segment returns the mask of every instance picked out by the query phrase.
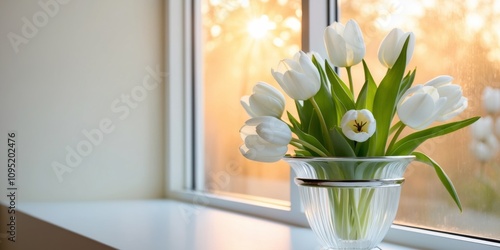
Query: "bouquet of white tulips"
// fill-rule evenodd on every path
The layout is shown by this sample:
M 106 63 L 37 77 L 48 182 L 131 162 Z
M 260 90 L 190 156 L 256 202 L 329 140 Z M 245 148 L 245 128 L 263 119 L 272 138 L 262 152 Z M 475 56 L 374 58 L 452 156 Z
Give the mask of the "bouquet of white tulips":
M 288 122 L 281 119 L 285 106 L 285 100 L 283 94 L 272 86 L 262 82 L 256 84 L 252 95 L 241 98 L 241 104 L 251 117 L 239 131 L 245 143 L 240 148 L 241 153 L 248 159 L 264 162 L 274 162 L 284 157 L 290 144 L 295 147 L 295 157 L 364 157 L 414 155 L 416 160 L 433 167 L 442 183 L 461 210 L 460 200 L 450 180 L 440 166 L 428 156 L 415 150 L 420 144 L 429 139 L 450 133 L 474 123 L 478 117 L 443 124 L 428 128 L 435 121 L 446 121 L 460 114 L 467 106 L 467 99 L 463 97 L 461 86 L 452 83 L 454 78 L 447 76 L 439 76 L 424 84 L 412 85 L 417 70 L 406 72 L 406 67 L 412 56 L 415 40 L 413 33 L 394 29 L 386 36 L 380 46 L 378 54 L 379 62 L 389 69 L 383 79 L 377 85 L 364 59 L 365 47 L 361 31 L 356 21 L 350 20 L 345 26 L 337 22 L 326 28 L 324 38 L 329 60 L 322 61 L 321 57 L 315 53 L 298 52 L 293 59 L 284 59 L 272 74 L 285 93 L 295 100 L 298 118 L 287 112 Z M 357 97 L 354 96 L 351 68 L 362 62 L 365 78 L 364 84 Z M 344 83 L 332 66 L 346 68 L 349 84 Z M 398 138 L 406 127 L 417 130 L 402 138 Z

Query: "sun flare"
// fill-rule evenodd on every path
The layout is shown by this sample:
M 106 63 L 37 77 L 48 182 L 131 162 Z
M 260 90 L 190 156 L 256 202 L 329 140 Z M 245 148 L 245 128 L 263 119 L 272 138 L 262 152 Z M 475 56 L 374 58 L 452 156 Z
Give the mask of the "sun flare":
M 247 30 L 250 36 L 251 37 L 255 39 L 261 39 L 265 37 L 268 33 L 268 31 L 270 31 L 276 29 L 276 23 L 270 21 L 268 16 L 267 15 L 263 15 L 258 18 L 255 18 L 249 21 L 247 25 Z

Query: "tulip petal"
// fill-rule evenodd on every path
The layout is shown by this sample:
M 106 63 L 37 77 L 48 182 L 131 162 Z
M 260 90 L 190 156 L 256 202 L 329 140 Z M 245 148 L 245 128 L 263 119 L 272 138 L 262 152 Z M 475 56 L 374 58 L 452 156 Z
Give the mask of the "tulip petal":
M 258 82 L 253 89 L 253 94 L 249 96 L 244 96 L 240 99 L 240 103 L 246 111 L 251 117 L 262 116 L 268 116 L 281 117 L 285 107 L 285 100 L 283 95 L 277 89 L 270 85 L 264 82 Z
M 313 96 L 319 91 L 320 85 L 314 84 L 310 81 L 308 76 L 304 74 L 294 71 L 286 71 L 283 77 L 284 81 L 285 82 L 289 83 L 281 86 L 286 93 L 291 97 L 296 100 L 307 100 Z M 296 84 L 301 83 L 303 84 Z
M 274 147 L 267 147 L 259 149 L 255 148 L 250 148 L 246 146 L 248 145 L 243 145 L 241 146 L 240 147 L 240 151 L 242 155 L 248 159 L 261 162 L 274 162 L 278 161 L 285 155 L 287 151 L 287 147 L 286 146 Z
M 278 82 L 280 86 L 284 85 L 283 78 L 283 73 L 282 73 L 278 71 L 273 70 L 275 69 L 271 69 L 271 73 L 274 79 Z
M 381 64 L 388 68 L 392 68 L 394 64 L 396 59 L 393 59 L 396 57 L 394 51 L 399 39 L 399 37 L 403 32 L 399 29 L 394 27 L 384 39 L 381 44 L 379 48 L 378 55 L 379 60 Z
M 415 35 L 411 32 L 403 32 L 401 29 L 395 28 L 384 38 L 379 48 L 378 55 L 379 60 L 381 64 L 388 68 L 392 68 L 400 54 L 405 43 L 408 38 L 409 38 L 406 54 L 406 65 L 411 60 L 415 45 Z
M 462 91 L 461 87 L 455 84 L 452 84 L 453 79 L 451 76 L 443 75 L 435 78 L 427 82 L 424 86 L 429 87 L 436 88 L 438 92 L 440 97 L 444 97 L 448 99 L 440 113 L 435 120 L 444 121 L 452 118 L 458 115 L 466 109 L 468 102 L 466 98 L 462 96 Z
M 344 133 L 346 137 L 354 141 L 361 142 L 363 142 L 369 139 L 370 137 L 368 133 L 364 132 L 355 133 L 354 131 L 350 130 L 351 131 L 347 131 Z
M 447 84 L 451 84 L 452 80 L 453 82 L 453 77 L 446 75 L 440 75 L 442 76 L 438 76 L 432 79 L 425 84 L 427 86 L 432 86 L 437 88 L 443 85 Z
M 244 96 L 240 99 L 240 103 L 243 107 L 247 113 L 250 117 L 255 117 L 256 115 L 252 110 L 251 106 L 250 108 L 249 100 L 250 96 Z
M 458 105 L 453 106 L 453 109 L 446 111 L 444 115 L 442 115 L 436 120 L 441 121 L 445 121 L 451 119 L 455 117 L 464 111 L 468 106 L 468 102 L 467 98 L 463 97 L 462 97 L 458 103 L 456 104 Z
M 286 66 L 285 67 L 286 71 L 291 70 L 297 71 L 301 71 L 302 70 L 299 62 L 291 59 L 283 59 L 282 63 Z
M 321 84 L 321 79 L 318 71 L 312 62 L 312 61 L 304 52 L 300 51 L 294 55 L 294 60 L 288 59 L 282 60 L 279 67 L 284 68 L 281 73 L 272 69 L 271 72 L 273 76 L 277 81 L 286 94 L 296 100 L 306 100 L 312 97 L 319 91 Z
M 272 86 L 264 82 L 258 82 L 255 86 L 253 90 L 254 93 L 258 94 L 269 95 L 284 102 L 284 97 L 282 93 Z
M 307 75 L 311 77 L 315 77 L 316 82 L 315 80 L 314 82 L 320 83 L 321 80 L 320 77 L 319 73 L 316 67 L 312 61 L 304 52 L 300 51 L 300 56 L 299 61 L 302 69 L 302 73 L 303 71 L 305 75 Z
M 347 55 L 346 49 L 347 51 L 346 43 L 343 37 L 337 33 L 337 31 L 332 27 L 330 26 L 325 29 L 324 38 L 325 46 L 331 63 L 336 66 L 341 67 L 346 67 L 347 65 L 346 59 Z
M 344 30 L 343 37 L 346 43 L 351 49 L 352 57 L 348 61 L 350 65 L 348 66 L 359 64 L 363 58 L 365 54 L 365 46 L 363 36 L 360 28 L 356 21 L 351 19 L 347 23 Z
M 252 107 L 253 112 L 255 115 L 251 117 L 260 116 L 266 116 L 281 117 L 282 114 L 284 110 L 284 105 L 283 103 L 268 95 L 257 94 L 253 94 L 249 99 L 250 106 Z
M 277 145 L 288 145 L 291 139 L 291 131 L 289 127 L 283 122 L 277 119 L 274 119 L 267 122 L 264 122 L 256 126 L 256 130 L 257 134 L 267 142 Z
M 429 95 L 425 93 L 416 93 L 401 103 L 397 110 L 400 120 L 405 124 L 410 127 L 415 128 L 419 127 L 429 119 L 429 114 L 433 114 L 435 110 L 435 106 L 434 99 Z
M 407 57 L 406 60 L 406 64 L 408 65 L 412 57 L 414 51 L 416 40 L 415 36 L 413 32 L 408 32 L 404 34 L 408 34 L 409 35 L 405 35 L 403 41 L 402 39 L 402 43 L 400 51 L 401 51 L 407 38 L 410 37 L 407 48 L 407 54 L 406 52 Z

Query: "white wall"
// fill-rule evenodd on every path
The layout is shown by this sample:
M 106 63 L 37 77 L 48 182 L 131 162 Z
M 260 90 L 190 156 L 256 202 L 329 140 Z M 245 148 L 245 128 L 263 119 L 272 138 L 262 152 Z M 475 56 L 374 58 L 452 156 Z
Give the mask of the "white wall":
M 2 201 L 6 198 L 7 186 L 7 132 L 16 130 L 17 160 L 17 197 L 19 201 L 76 200 L 134 198 L 157 198 L 163 195 L 163 102 L 162 93 L 165 86 L 157 83 L 154 79 L 163 68 L 163 5 L 161 0 L 94 0 L 90 1 L 74 0 L 42 0 L 22 1 L 0 0 L 0 193 Z M 96 132 L 101 122 L 104 132 Z M 58 166 L 60 179 L 54 170 L 54 165 Z M 89 131 L 92 139 L 86 137 L 83 131 Z M 123 99 L 127 94 L 130 100 Z

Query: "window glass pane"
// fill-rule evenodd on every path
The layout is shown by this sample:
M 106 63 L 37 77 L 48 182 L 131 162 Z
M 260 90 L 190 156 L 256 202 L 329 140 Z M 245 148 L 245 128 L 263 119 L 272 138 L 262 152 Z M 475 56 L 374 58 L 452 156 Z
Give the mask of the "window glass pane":
M 500 114 L 497 107 L 500 103 L 500 94 L 484 103 L 482 98 L 483 92 L 487 87 L 500 89 L 500 2 L 491 0 L 455 1 L 444 0 L 408 1 L 383 0 L 373 1 L 369 4 L 362 0 L 341 0 L 340 4 L 341 22 L 345 23 L 350 18 L 357 20 L 363 31 L 367 49 L 366 60 L 377 82 L 381 80 L 386 71 L 378 61 L 377 52 L 380 43 L 386 34 L 395 26 L 416 34 L 416 46 L 409 69 L 417 67 L 417 74 L 414 84 L 424 83 L 439 75 L 450 75 L 454 77 L 454 82 L 462 86 L 464 94 L 469 100 L 469 108 L 455 120 L 476 116 L 491 117 L 494 129 L 484 139 L 474 138 L 468 128 L 456 133 L 429 141 L 418 149 L 428 154 L 442 166 L 455 184 L 465 210 L 460 213 L 436 176 L 433 170 L 425 165 L 415 163 L 408 169 L 397 218 L 398 223 L 442 230 L 482 237 L 500 239 L 500 162 L 498 154 L 498 141 L 500 137 Z M 363 81 L 362 66 L 355 66 L 355 72 L 358 91 Z
M 252 93 L 253 85 L 260 80 L 279 88 L 271 74 L 271 68 L 276 68 L 281 59 L 291 57 L 300 49 L 301 33 L 301 0 L 262 0 L 258 1 L 232 0 L 202 0 L 202 31 L 203 35 L 202 52 L 203 57 L 204 119 L 204 135 L 205 145 L 204 156 L 206 189 L 211 192 L 251 195 L 286 201 L 289 201 L 289 167 L 283 162 L 268 164 L 253 162 L 245 159 L 239 152 L 239 147 L 242 143 L 239 133 L 239 129 L 249 117 L 239 103 L 241 97 Z M 290 99 L 286 102 L 293 104 Z

